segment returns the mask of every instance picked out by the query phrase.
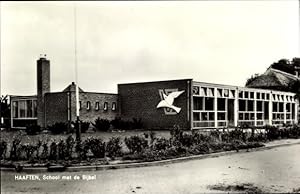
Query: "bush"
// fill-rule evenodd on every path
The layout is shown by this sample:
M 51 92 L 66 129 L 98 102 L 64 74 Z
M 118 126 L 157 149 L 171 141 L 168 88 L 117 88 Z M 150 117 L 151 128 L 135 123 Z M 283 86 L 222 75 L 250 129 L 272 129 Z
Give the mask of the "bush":
M 127 147 L 130 151 L 132 153 L 140 153 L 144 149 L 148 147 L 148 143 L 146 139 L 143 137 L 135 135 L 136 136 L 125 137 L 125 140 L 124 140 Z
M 1 141 L 0 144 L 0 159 L 4 159 L 6 157 L 7 147 L 7 142 L 5 141 Z
M 54 124 L 47 127 L 48 130 L 52 132 L 52 134 L 61 134 L 67 132 L 68 132 L 68 123 L 60 122 L 58 122 Z
M 85 133 L 89 128 L 90 124 L 90 122 L 81 121 L 81 133 Z M 72 123 L 74 126 L 75 131 L 78 127 L 78 126 L 77 122 L 72 122 Z
M 96 122 L 92 123 L 95 129 L 102 131 L 108 131 L 110 127 L 110 123 L 109 120 L 105 119 L 100 119 L 99 117 L 94 121 Z
M 34 124 L 26 126 L 26 131 L 27 135 L 35 135 L 41 132 L 41 127 L 39 125 Z
M 121 153 L 122 148 L 121 144 L 120 137 L 113 137 L 107 142 L 106 147 L 106 151 L 108 156 L 111 157 L 117 157 L 122 155 L 122 151 Z
M 57 150 L 57 146 L 56 142 L 52 142 L 50 145 L 50 149 L 49 158 L 51 160 L 57 160 L 57 155 L 58 157 Z
M 86 145 L 88 149 L 90 149 L 93 154 L 95 158 L 104 158 L 105 156 L 105 142 L 101 141 L 103 140 L 99 138 L 92 138 L 94 137 L 86 139 L 84 144 Z
M 163 137 L 159 137 L 161 138 L 156 138 L 156 139 L 153 144 L 153 150 L 157 150 L 161 151 L 159 150 L 164 150 L 168 148 L 169 146 L 170 148 L 170 141 L 167 139 Z
M 20 159 L 21 151 L 21 143 L 20 145 L 21 140 L 20 137 L 15 137 L 13 140 L 11 148 L 10 156 L 11 160 L 18 160 Z
M 89 149 L 88 145 L 84 142 L 80 141 L 76 141 L 76 145 L 75 148 L 79 159 L 82 160 L 87 158 L 87 154 L 89 150 Z
M 279 139 L 280 135 L 279 130 L 279 128 L 275 126 L 271 126 L 267 125 L 265 128 L 266 132 L 266 135 L 268 140 L 272 140 Z
M 70 135 L 66 140 L 66 157 L 67 159 L 71 159 L 72 157 L 73 149 L 75 142 L 74 138 Z
M 49 150 L 48 145 L 47 141 L 46 143 L 45 141 L 42 145 L 43 150 L 42 151 L 41 155 L 41 159 L 48 159 Z
M 137 119 L 138 118 L 133 118 L 132 127 L 132 129 L 142 129 L 143 127 L 142 119 L 141 118 Z

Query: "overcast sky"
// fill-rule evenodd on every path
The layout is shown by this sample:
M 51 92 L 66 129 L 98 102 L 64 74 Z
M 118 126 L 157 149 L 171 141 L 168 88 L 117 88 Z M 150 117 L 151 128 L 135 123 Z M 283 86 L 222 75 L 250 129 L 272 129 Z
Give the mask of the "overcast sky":
M 85 91 L 106 92 L 117 93 L 117 83 L 164 80 L 173 79 L 192 78 L 197 81 L 243 86 L 248 77 L 256 73 L 263 73 L 270 64 L 282 58 L 291 59 L 299 55 L 299 0 L 283 1 L 189 1 L 121 2 L 76 2 L 77 18 L 77 32 L 78 74 L 80 87 Z M 51 91 L 61 91 L 75 79 L 74 52 L 74 2 L 1 2 L 1 94 L 26 95 L 36 94 L 36 61 L 41 54 L 46 54 L 51 64 Z

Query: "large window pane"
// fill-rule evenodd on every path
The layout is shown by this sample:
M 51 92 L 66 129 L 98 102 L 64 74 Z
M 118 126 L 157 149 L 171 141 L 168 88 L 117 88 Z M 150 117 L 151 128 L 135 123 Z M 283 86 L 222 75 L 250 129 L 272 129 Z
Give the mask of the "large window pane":
M 203 110 L 203 97 L 193 97 L 193 109 L 196 110 Z
M 217 110 L 224 110 L 225 112 L 225 98 L 218 98 L 217 101 L 217 108 L 218 106 Z
M 27 112 L 26 115 L 27 113 L 26 117 L 32 117 L 33 115 L 32 104 L 32 100 L 27 100 L 26 103 L 26 107 L 27 105 L 26 110 L 27 108 Z
M 257 111 L 262 111 L 263 109 L 263 105 L 262 101 L 257 101 Z
M 13 117 L 14 118 L 18 118 L 18 102 L 17 101 L 13 101 L 12 103 Z
M 27 107 L 26 106 L 26 101 L 24 100 L 20 101 L 19 102 L 19 106 L 20 114 L 20 118 L 24 118 L 25 116 Z
M 239 100 L 239 111 L 246 111 L 246 105 L 245 100 Z
M 248 111 L 254 111 L 254 104 L 252 100 L 248 100 Z
M 214 98 L 205 98 L 205 110 L 214 110 Z
M 33 100 L 33 117 L 37 117 L 37 101 L 35 100 Z

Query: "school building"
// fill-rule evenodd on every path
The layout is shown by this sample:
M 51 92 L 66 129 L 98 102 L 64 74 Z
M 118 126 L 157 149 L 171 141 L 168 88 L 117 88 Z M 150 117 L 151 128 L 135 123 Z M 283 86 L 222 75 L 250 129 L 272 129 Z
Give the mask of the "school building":
M 120 117 L 125 120 L 130 120 L 133 118 L 141 118 L 144 125 L 145 129 L 171 129 L 175 124 L 185 129 L 205 129 L 231 127 L 246 125 L 260 127 L 266 125 L 271 125 L 294 124 L 298 123 L 298 101 L 295 93 L 272 90 L 207 83 L 194 81 L 193 79 L 182 79 L 178 80 L 161 81 L 138 83 L 118 84 L 118 93 L 116 94 L 87 92 L 81 89 L 79 90 L 80 112 L 80 120 L 92 122 L 99 117 L 105 119 L 112 120 L 116 117 Z M 54 93 L 50 91 L 50 61 L 43 57 L 37 60 L 37 95 L 31 96 L 11 96 L 11 128 L 25 127 L 26 125 L 36 123 L 42 127 L 46 127 L 57 122 L 70 122 L 76 120 L 75 83 L 72 83 L 62 91 Z

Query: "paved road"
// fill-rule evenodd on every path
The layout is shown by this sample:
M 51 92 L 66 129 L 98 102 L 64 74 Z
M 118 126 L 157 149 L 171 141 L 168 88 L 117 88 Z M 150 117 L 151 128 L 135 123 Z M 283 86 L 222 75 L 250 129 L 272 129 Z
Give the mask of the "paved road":
M 166 193 L 175 194 L 188 193 L 219 192 L 208 188 L 209 185 L 220 184 L 230 185 L 250 183 L 266 192 L 290 192 L 294 189 L 300 189 L 300 144 L 290 146 L 261 151 L 237 154 L 215 158 L 210 158 L 160 166 L 112 170 L 83 172 L 49 173 L 36 174 L 42 180 L 15 180 L 15 175 L 29 175 L 22 173 L 2 172 L 1 177 L 1 193 L 14 193 L 18 192 L 39 193 L 62 193 L 66 191 L 74 193 L 134 193 Z M 62 175 L 69 176 L 73 179 L 77 175 L 81 178 L 85 175 L 97 175 L 89 178 L 96 178 L 96 180 L 62 180 Z M 43 180 L 43 175 L 60 175 L 60 180 Z

